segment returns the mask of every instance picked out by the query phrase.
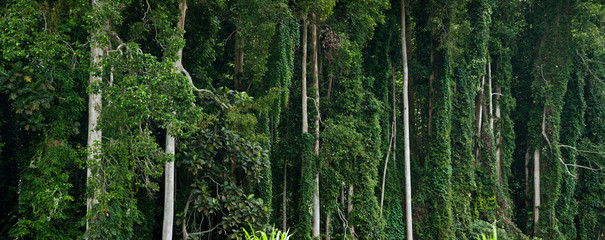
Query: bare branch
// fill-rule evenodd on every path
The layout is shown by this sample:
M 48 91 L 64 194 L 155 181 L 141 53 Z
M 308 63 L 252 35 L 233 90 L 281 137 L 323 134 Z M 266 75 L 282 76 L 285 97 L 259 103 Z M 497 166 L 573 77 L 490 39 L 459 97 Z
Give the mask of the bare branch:
M 307 96 L 307 100 L 310 100 L 314 102 L 314 106 L 315 106 L 317 112 L 319 112 L 320 111 L 319 106 L 317 102 L 314 98 L 308 97 Z M 319 116 L 319 121 L 323 124 L 324 122 L 322 120 L 320 114 Z
M 546 106 L 543 111 L 543 115 L 542 124 L 541 129 L 542 127 L 542 134 L 545 139 L 547 142 L 550 148 L 552 149 L 552 146 L 550 141 L 546 133 Z
M 558 145 L 559 147 L 570 148 L 578 152 L 586 153 L 599 154 L 605 154 L 605 152 L 596 152 L 584 150 L 580 150 L 575 147 L 567 145 L 561 144 Z
M 593 73 L 589 67 L 589 66 L 586 61 L 581 55 L 581 53 L 580 55 L 578 51 L 576 48 L 576 53 L 580 58 L 584 64 L 586 68 L 592 76 L 600 82 L 600 83 L 605 85 L 605 82 L 604 82 L 600 79 Z

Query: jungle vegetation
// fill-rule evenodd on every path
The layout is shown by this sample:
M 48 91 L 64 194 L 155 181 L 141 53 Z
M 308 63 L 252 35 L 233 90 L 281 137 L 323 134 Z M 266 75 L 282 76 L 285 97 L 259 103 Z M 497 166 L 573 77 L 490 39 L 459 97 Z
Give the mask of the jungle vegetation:
M 605 0 L 0 0 L 0 239 L 243 239 L 247 235 L 294 239 L 475 239 L 494 235 L 501 239 L 605 240 Z

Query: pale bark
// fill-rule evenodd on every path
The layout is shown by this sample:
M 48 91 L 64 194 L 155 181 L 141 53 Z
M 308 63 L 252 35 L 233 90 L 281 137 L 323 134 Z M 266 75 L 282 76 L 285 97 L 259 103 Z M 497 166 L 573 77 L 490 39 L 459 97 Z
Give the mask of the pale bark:
M 315 132 L 314 153 L 317 157 L 319 154 L 319 126 L 320 116 L 319 105 L 320 101 L 319 92 L 319 85 L 318 81 L 319 77 L 318 68 L 318 57 L 317 34 L 317 27 L 315 14 L 313 12 L 312 17 L 313 21 L 312 28 L 312 45 L 313 49 L 312 64 L 313 77 L 314 76 L 313 86 L 315 93 L 315 103 L 317 114 L 314 122 L 315 128 Z M 313 218 L 312 222 L 313 226 L 312 234 L 312 238 L 319 238 L 320 234 L 320 211 L 319 188 L 319 174 L 318 169 L 315 169 L 315 173 L 313 187 Z
M 243 50 L 240 45 L 239 40 L 237 44 L 236 42 L 235 53 L 235 58 L 234 79 L 234 89 L 236 90 L 240 90 L 241 80 L 239 75 L 243 72 L 244 53 Z
M 385 163 L 383 171 L 382 182 L 381 194 L 380 203 L 380 211 L 379 218 L 382 218 L 383 207 L 384 197 L 385 187 L 386 177 L 388 162 L 389 156 L 390 158 L 391 149 L 393 145 L 393 139 L 394 139 L 392 134 L 390 134 L 388 151 L 385 159 Z M 394 128 L 392 124 L 391 129 L 393 129 Z
M 102 129 L 97 129 L 100 113 L 102 106 L 102 95 L 99 93 L 89 93 L 88 116 L 88 136 L 87 140 L 88 156 L 87 156 L 89 163 L 98 163 L 101 151 L 102 133 Z M 103 69 L 101 62 L 101 58 L 103 57 L 103 50 L 100 46 L 98 32 L 93 28 L 91 36 L 91 65 L 92 69 L 89 76 L 89 82 L 90 86 L 98 84 L 102 81 L 102 77 L 101 77 Z M 98 191 L 94 189 L 93 196 L 87 198 L 87 213 L 90 213 L 94 204 L 98 202 L 96 198 Z M 87 166 L 87 179 L 91 179 L 93 176 L 98 177 L 97 171 L 92 169 L 95 167 Z M 102 0 L 92 0 L 92 7 L 94 11 L 100 11 L 100 5 L 102 4 Z M 87 218 L 86 227 L 86 231 L 89 231 L 89 226 L 90 222 Z
M 302 45 L 302 61 L 301 65 L 302 79 L 302 130 L 303 133 L 308 133 L 308 122 L 307 91 L 307 73 L 306 69 L 307 65 L 307 22 L 306 15 L 303 19 Z
M 171 240 L 173 235 L 174 215 L 175 187 L 175 160 L 166 162 L 165 169 L 164 203 L 163 216 L 162 240 Z M 187 7 L 187 0 L 183 0 L 179 6 L 180 12 L 178 27 L 181 31 L 184 31 L 185 20 Z M 170 135 L 167 129 L 166 138 L 166 153 L 175 156 L 176 145 L 174 136 Z M 184 70 L 182 63 L 182 54 L 183 50 L 181 47 L 178 51 L 178 57 L 174 65 L 178 72 L 183 72 Z
M 165 187 L 164 202 L 163 221 L 162 236 L 162 240 L 171 240 L 173 235 L 174 204 L 175 196 L 175 161 L 174 160 L 166 162 L 165 169 Z M 167 133 L 166 140 L 166 152 L 174 156 L 175 152 L 175 138 Z
M 326 240 L 330 240 L 331 239 L 330 234 L 330 214 L 328 214 L 330 213 L 326 214 L 326 220 L 325 237 Z
M 477 136 L 476 140 L 477 142 L 481 141 L 482 126 L 483 120 L 484 97 L 484 94 L 485 76 L 482 76 L 481 81 L 481 86 L 480 93 L 478 97 L 478 102 L 476 106 L 477 108 Z M 479 161 L 479 154 L 480 150 L 479 146 L 477 146 L 475 152 L 475 162 L 474 164 L 476 168 Z
M 497 178 L 497 182 L 501 184 L 501 161 L 500 156 L 499 139 L 497 136 L 497 132 L 495 128 L 495 115 L 494 110 L 496 103 L 494 100 L 494 96 L 493 89 L 494 89 L 491 72 L 491 62 L 488 61 L 487 66 L 488 79 L 489 97 L 489 110 L 488 108 L 489 116 L 489 129 L 495 139 L 494 141 L 495 145 L 495 156 L 496 160 L 495 165 Z
M 534 233 L 536 233 L 539 219 L 539 210 L 541 202 L 540 195 L 540 151 L 537 147 L 534 151 L 534 167 L 533 171 L 534 183 L 534 213 L 533 211 L 534 219 Z
M 492 63 L 488 62 L 487 67 L 488 77 L 489 105 L 489 128 L 492 133 L 494 132 L 494 115 L 493 108 L 494 110 L 493 95 L 493 89 L 491 71 L 491 64 Z
M 500 127 L 501 128 L 497 129 L 495 134 L 494 134 L 496 138 L 496 155 L 497 171 L 498 183 L 502 184 L 502 152 L 501 148 L 502 140 L 502 133 L 503 129 Z M 497 86 L 494 100 L 495 112 L 495 119 L 496 121 L 500 121 L 501 115 L 501 110 L 499 100 L 499 95 L 501 91 L 501 87 Z
M 284 162 L 283 184 L 282 201 L 282 232 L 286 232 L 287 228 L 287 165 L 285 161 Z
M 353 196 L 354 188 L 353 184 L 349 184 L 348 194 L 347 209 L 347 217 L 350 217 L 350 213 L 353 209 L 353 205 L 352 200 Z M 354 228 L 354 226 L 350 226 L 349 231 L 350 235 L 352 239 L 357 239 L 356 236 Z
M 411 200 L 412 196 L 411 191 L 411 181 L 410 158 L 410 141 L 409 132 L 410 128 L 409 121 L 409 106 L 408 91 L 409 77 L 407 59 L 406 33 L 405 12 L 405 5 L 404 0 L 401 0 L 401 15 L 402 29 L 401 33 L 402 49 L 403 75 L 403 101 L 404 105 L 403 108 L 404 116 L 403 120 L 404 136 L 404 154 L 405 176 L 405 188 L 406 222 L 406 239 L 410 240 L 413 239 L 412 222 L 412 215 Z

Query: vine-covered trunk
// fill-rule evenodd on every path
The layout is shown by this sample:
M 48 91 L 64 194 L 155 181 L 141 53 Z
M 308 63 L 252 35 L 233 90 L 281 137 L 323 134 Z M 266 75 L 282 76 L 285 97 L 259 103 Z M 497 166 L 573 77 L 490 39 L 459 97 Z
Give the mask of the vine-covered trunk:
M 173 235 L 174 212 L 175 192 L 175 160 L 166 162 L 164 176 L 164 204 L 163 215 L 162 236 L 162 240 L 171 240 Z M 182 31 L 184 31 L 184 27 L 187 7 L 187 0 L 182 0 L 181 4 L 179 5 L 180 15 L 177 27 Z M 176 148 L 175 138 L 167 130 L 165 147 L 168 154 L 174 156 Z M 178 72 L 182 72 L 182 48 L 180 48 L 178 52 L 177 60 L 174 65 Z
M 315 99 L 314 103 L 316 111 L 316 117 L 314 123 L 314 134 L 315 138 L 314 147 L 314 153 L 317 161 L 319 158 L 319 138 L 320 128 L 319 130 L 320 113 L 319 104 L 320 106 L 319 85 L 318 60 L 317 29 L 317 20 L 313 12 L 312 17 L 313 24 L 311 32 L 313 52 L 312 61 L 312 69 L 314 78 L 313 82 L 313 86 L 315 94 Z M 315 168 L 313 187 L 313 225 L 312 238 L 319 238 L 320 234 L 320 210 L 319 187 L 319 173 L 318 164 L 316 161 Z
M 101 152 L 102 130 L 97 128 L 99 120 L 102 103 L 102 94 L 93 92 L 89 94 L 88 115 L 88 137 L 87 141 L 88 151 L 88 163 L 94 166 L 87 166 L 87 179 L 89 180 L 98 174 L 94 163 L 98 162 L 98 158 Z M 93 29 L 91 35 L 91 70 L 89 78 L 90 87 L 102 83 L 102 75 L 103 67 L 101 63 L 101 59 L 103 56 L 103 50 L 99 41 L 99 29 Z M 97 191 L 96 189 L 92 191 L 94 195 L 87 197 L 87 215 L 90 215 L 93 205 L 97 203 L 96 196 Z M 99 11 L 103 0 L 92 0 L 92 6 L 94 11 Z M 86 230 L 88 233 L 91 221 L 94 221 L 95 217 L 88 217 L 86 223 Z

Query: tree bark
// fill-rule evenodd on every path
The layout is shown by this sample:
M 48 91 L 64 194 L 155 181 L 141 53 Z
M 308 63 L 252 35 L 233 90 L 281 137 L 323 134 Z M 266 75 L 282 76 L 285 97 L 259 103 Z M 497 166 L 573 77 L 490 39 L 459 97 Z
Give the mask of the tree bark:
M 243 71 L 244 54 L 243 50 L 240 45 L 240 41 L 237 41 L 235 49 L 235 60 L 234 77 L 233 75 L 234 81 L 234 89 L 239 91 L 241 86 L 241 81 L 239 76 Z
M 173 235 L 174 213 L 175 189 L 175 160 L 166 162 L 165 169 L 165 181 L 164 202 L 163 217 L 162 240 L 171 240 Z M 184 30 L 187 6 L 187 0 L 182 0 L 181 4 L 179 5 L 180 15 L 177 27 L 183 32 Z M 175 138 L 169 134 L 167 129 L 166 140 L 166 152 L 174 157 L 176 148 Z M 178 72 L 183 72 L 182 57 L 183 48 L 179 48 L 177 55 L 177 59 L 174 65 Z
M 379 218 L 382 218 L 383 208 L 384 197 L 385 187 L 386 177 L 388 162 L 389 156 L 390 158 L 391 149 L 393 145 L 393 141 L 394 139 L 393 134 L 390 134 L 388 151 L 385 159 L 385 163 L 383 172 L 382 181 L 381 195 L 380 202 L 380 211 Z M 391 129 L 393 129 L 395 128 L 393 124 L 391 125 Z
M 88 133 L 87 144 L 88 152 L 87 157 L 89 163 L 97 163 L 101 151 L 102 133 L 102 129 L 97 129 L 100 113 L 102 106 L 102 97 L 101 93 L 89 93 L 88 116 Z M 93 28 L 91 36 L 91 64 L 92 70 L 89 76 L 89 84 L 94 85 L 99 84 L 102 80 L 102 75 L 103 67 L 101 63 L 101 59 L 103 56 L 103 50 L 100 46 L 98 32 Z M 98 202 L 96 198 L 98 191 L 94 190 L 92 196 L 87 198 L 87 213 L 90 213 L 94 204 Z M 93 176 L 98 177 L 98 172 L 88 165 L 87 170 L 87 179 L 90 180 Z M 91 0 L 93 11 L 100 11 L 100 5 L 102 4 L 102 0 Z M 86 231 L 90 231 L 89 224 L 91 224 L 89 219 L 86 220 Z
M 320 101 L 319 92 L 319 85 L 318 81 L 319 77 L 318 68 L 318 58 L 317 35 L 317 27 L 316 22 L 317 20 L 314 13 L 312 13 L 312 42 L 313 52 L 312 61 L 313 61 L 312 65 L 313 77 L 314 75 L 313 87 L 315 92 L 315 96 L 316 118 L 314 122 L 315 128 L 315 134 L 314 153 L 317 157 L 319 154 L 319 126 L 320 116 L 319 105 Z M 313 187 L 313 219 L 312 223 L 313 225 L 312 238 L 319 238 L 320 234 L 320 211 L 319 188 L 319 170 L 315 168 L 315 173 Z
M 307 92 L 307 73 L 306 69 L 307 65 L 307 34 L 308 36 L 307 29 L 307 22 L 306 15 L 303 19 L 302 45 L 302 61 L 301 65 L 302 79 L 302 130 L 303 133 L 308 133 L 308 121 Z
M 326 214 L 326 220 L 325 237 L 326 240 L 330 240 L 331 239 L 330 234 L 330 214 L 328 214 L 330 213 Z
M 533 171 L 534 183 L 534 210 L 533 214 L 534 220 L 533 218 L 534 224 L 534 236 L 537 232 L 537 227 L 539 220 L 539 210 L 541 201 L 540 196 L 540 151 L 537 147 L 534 151 L 534 167 Z
M 347 218 L 351 219 L 350 218 L 350 213 L 353 209 L 353 205 L 352 201 L 354 188 L 353 184 L 349 184 L 348 194 L 347 207 Z M 356 239 L 356 235 L 355 233 L 354 226 L 350 226 L 349 228 L 349 232 L 352 239 Z
M 484 98 L 484 94 L 485 76 L 482 76 L 481 80 L 481 84 L 480 93 L 478 96 L 476 107 L 477 111 L 477 117 L 476 115 L 477 123 L 477 139 L 476 137 L 477 145 L 475 151 L 475 168 L 476 168 L 479 161 L 479 157 L 480 149 L 478 142 L 481 141 L 482 126 L 483 118 Z
M 405 176 L 405 191 L 406 213 L 406 239 L 410 240 L 413 239 L 412 222 L 412 215 L 411 200 L 412 196 L 411 191 L 411 181 L 410 158 L 410 141 L 409 132 L 410 128 L 409 123 L 409 108 L 408 89 L 409 79 L 408 74 L 407 54 L 405 8 L 405 1 L 401 0 L 401 21 L 402 29 L 401 33 L 402 49 L 403 77 L 403 106 L 404 116 L 403 120 L 404 136 L 404 154 Z
M 175 196 L 175 160 L 166 162 L 165 169 L 165 187 L 164 202 L 163 221 L 162 236 L 162 240 L 171 240 L 173 235 L 174 204 Z M 166 140 L 166 152 L 174 156 L 175 152 L 175 138 L 167 133 Z
M 283 183 L 282 202 L 282 232 L 286 232 L 287 230 L 287 165 L 284 159 L 284 164 Z

